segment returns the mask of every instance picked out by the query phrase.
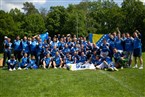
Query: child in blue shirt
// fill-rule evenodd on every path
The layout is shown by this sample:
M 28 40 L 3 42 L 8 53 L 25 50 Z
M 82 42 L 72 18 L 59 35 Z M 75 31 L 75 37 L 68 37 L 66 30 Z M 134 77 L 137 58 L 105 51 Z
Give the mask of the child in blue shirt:
M 27 69 L 28 64 L 29 66 L 29 61 L 30 61 L 27 53 L 24 53 L 24 55 L 22 59 L 22 61 L 19 65 L 18 70 L 21 70 L 22 68 Z
M 11 60 L 10 58 L 7 62 L 8 66 L 8 70 L 10 71 L 17 70 L 15 68 L 18 62 L 17 61 L 16 59 L 15 61 L 15 56 L 11 56 Z

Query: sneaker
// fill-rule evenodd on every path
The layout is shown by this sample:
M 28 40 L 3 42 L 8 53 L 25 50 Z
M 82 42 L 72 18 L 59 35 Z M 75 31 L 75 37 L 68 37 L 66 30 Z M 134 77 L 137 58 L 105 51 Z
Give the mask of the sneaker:
M 18 70 L 22 70 L 20 66 L 18 69 Z
M 115 70 L 111 67 L 110 67 L 107 69 L 113 71 Z
M 123 69 L 123 66 L 120 68 Z
M 136 65 L 132 68 L 138 68 L 138 66 Z
M 115 71 L 119 71 L 115 66 L 114 69 Z
M 143 69 L 143 66 L 140 66 L 139 69 Z
M 10 71 L 12 71 L 11 67 L 9 70 Z
M 24 70 L 28 70 L 28 68 L 24 68 Z
M 54 67 L 54 69 L 57 69 L 57 67 Z
M 17 68 L 13 68 L 14 72 L 16 69 Z

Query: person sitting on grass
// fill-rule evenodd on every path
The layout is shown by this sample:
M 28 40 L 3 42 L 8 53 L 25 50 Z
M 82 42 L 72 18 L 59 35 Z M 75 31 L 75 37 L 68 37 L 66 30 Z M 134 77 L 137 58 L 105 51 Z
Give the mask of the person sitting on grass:
M 107 55 L 105 54 L 101 56 L 102 58 L 102 63 L 100 65 L 96 66 L 96 69 L 102 69 L 114 71 L 118 71 L 118 69 L 116 68 L 114 63 L 109 56 L 105 56 Z
M 63 63 L 62 58 L 60 56 L 59 52 L 56 52 L 56 53 L 53 59 L 53 65 L 56 70 L 57 68 L 57 67 L 61 68 Z
M 27 68 L 29 65 L 29 61 L 30 61 L 27 53 L 25 53 L 22 59 L 22 61 L 19 65 L 18 70 L 21 70 L 22 68 L 27 69 Z
M 96 55 L 96 60 L 94 61 L 94 65 L 95 67 L 101 64 L 102 62 L 102 58 L 100 56 Z
M 31 55 L 31 60 L 30 58 L 29 63 L 27 67 L 26 68 L 26 69 L 30 68 L 31 69 L 37 69 L 38 67 L 36 64 L 36 60 L 34 55 Z
M 66 56 L 64 59 L 64 68 L 70 69 L 70 65 L 74 63 L 73 62 L 71 55 L 70 56 L 68 52 Z
M 49 68 L 50 68 L 51 64 L 52 64 L 52 60 L 49 53 L 48 53 L 44 59 L 43 60 L 43 67 L 44 69 Z
M 122 70 L 123 68 L 123 67 L 127 66 L 128 60 L 124 55 L 123 57 L 123 54 L 119 52 L 115 47 L 113 50 L 114 55 L 113 53 L 113 55 L 115 62 L 115 66 L 117 67 L 121 67 Z
M 15 58 L 15 56 L 11 56 L 11 57 L 7 62 L 9 72 L 10 71 L 16 70 L 16 68 L 15 68 L 18 62 L 17 61 Z

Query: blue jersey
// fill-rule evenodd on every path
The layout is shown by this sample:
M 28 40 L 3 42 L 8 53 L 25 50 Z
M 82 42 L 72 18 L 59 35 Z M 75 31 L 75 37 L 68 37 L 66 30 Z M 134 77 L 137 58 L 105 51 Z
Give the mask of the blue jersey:
M 108 43 L 106 44 L 101 44 L 100 49 L 103 51 L 101 52 L 105 52 L 109 51 L 109 44 Z
M 60 65 L 61 61 L 61 60 L 60 56 L 55 56 L 53 60 L 54 60 L 57 66 Z
M 127 38 L 125 41 L 125 51 L 132 51 L 133 49 L 133 40 L 131 38 Z
M 79 63 L 80 57 L 79 55 L 74 55 L 76 56 L 72 56 L 72 61 L 73 59 L 74 63 Z
M 143 47 L 142 46 L 141 39 L 140 39 L 136 37 L 135 39 L 134 37 L 133 46 L 134 50 L 135 49 Z
M 43 45 L 44 44 L 40 43 L 36 46 L 37 54 L 38 55 L 40 55 L 43 51 Z
M 3 45 L 5 45 L 5 51 L 7 52 L 11 52 L 12 48 L 12 43 L 11 42 L 7 42 Z
M 19 40 L 14 40 L 13 47 L 14 47 L 14 51 L 21 51 L 21 41 Z
M 100 60 L 94 60 L 94 64 L 96 65 L 100 65 L 102 63 L 102 59 L 98 59 Z
M 33 41 L 31 42 L 30 43 L 30 50 L 32 51 L 36 51 L 36 49 L 37 41 Z
M 93 54 L 91 57 L 91 61 L 94 65 L 96 60 L 96 55 Z
M 35 59 L 31 59 L 30 61 L 29 59 L 29 63 L 32 65 L 30 66 L 36 65 L 36 60 Z
M 70 59 L 68 58 L 70 57 L 66 57 L 64 58 L 65 64 L 72 64 L 74 62 Z
M 24 64 L 28 64 L 29 62 L 29 58 L 27 57 L 23 57 L 22 60 L 22 62 L 20 63 Z
M 63 54 L 70 53 L 70 49 L 69 48 L 65 48 L 62 50 Z
M 115 48 L 118 50 L 123 50 L 122 40 L 117 38 L 116 37 L 115 44 Z
M 87 57 L 85 56 L 80 56 L 80 58 L 79 62 L 85 63 L 87 61 Z
M 113 39 L 110 39 L 108 43 L 110 44 L 110 49 L 112 52 L 115 47 L 115 43 Z
M 114 52 L 113 56 L 115 60 L 119 60 L 122 56 L 123 55 L 119 52 L 115 53 Z
M 50 63 L 51 61 L 51 58 L 44 58 L 44 60 L 46 64 L 47 67 Z
M 17 60 L 14 60 L 10 59 L 6 62 L 10 65 L 16 65 L 17 64 Z
M 56 49 L 52 49 L 51 51 L 51 55 L 54 56 L 55 56 L 55 55 L 58 50 L 57 47 Z
M 21 44 L 22 48 L 24 52 L 25 53 L 29 53 L 30 49 L 29 50 L 29 45 L 28 41 L 22 41 Z
M 113 63 L 112 62 L 111 58 L 109 57 L 105 57 L 107 58 L 102 58 L 109 64 Z

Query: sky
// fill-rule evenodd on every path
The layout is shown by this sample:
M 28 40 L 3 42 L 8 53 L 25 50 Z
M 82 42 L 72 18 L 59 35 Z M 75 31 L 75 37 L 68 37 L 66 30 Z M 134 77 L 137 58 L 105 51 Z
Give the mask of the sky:
M 26 2 L 32 2 L 35 6 L 37 9 L 44 8 L 48 10 L 49 10 L 51 6 L 61 6 L 59 5 L 67 7 L 69 4 L 78 4 L 83 0 L 0 0 L 0 10 L 3 10 L 7 12 L 11 10 L 10 9 L 18 8 L 19 9 L 23 12 L 22 7 L 23 7 L 23 3 Z M 122 0 L 114 0 L 118 5 L 122 5 L 120 4 L 124 1 Z M 145 2 L 145 0 L 141 0 L 144 2 Z M 96 0 L 91 0 L 94 1 Z

